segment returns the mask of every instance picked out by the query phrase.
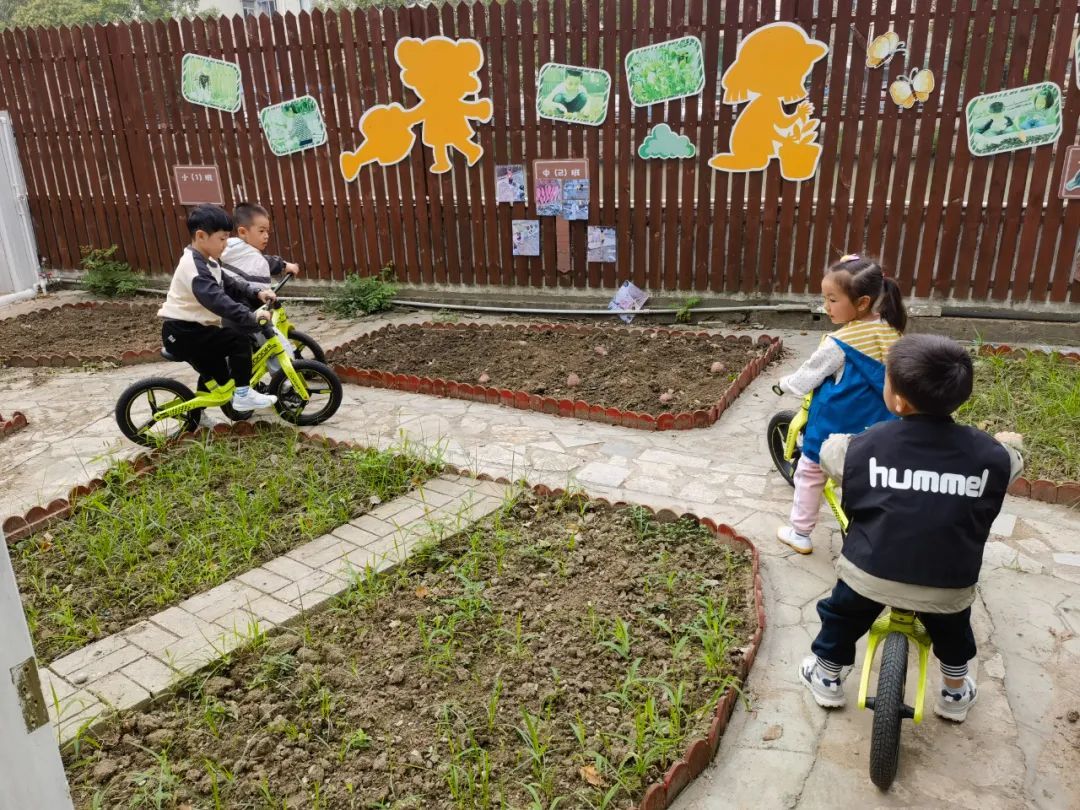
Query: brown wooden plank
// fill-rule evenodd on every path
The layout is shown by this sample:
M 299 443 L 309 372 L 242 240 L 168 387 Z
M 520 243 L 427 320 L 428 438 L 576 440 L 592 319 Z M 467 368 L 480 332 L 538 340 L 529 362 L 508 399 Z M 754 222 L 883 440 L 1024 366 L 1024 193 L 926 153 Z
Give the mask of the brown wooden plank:
M 617 111 L 613 108 L 612 114 L 616 116 L 618 168 L 617 172 L 618 204 L 616 215 L 616 261 L 614 267 L 614 287 L 627 278 L 632 278 L 637 283 L 634 255 L 637 239 L 643 236 L 637 225 L 638 210 L 643 208 L 643 200 L 638 196 L 632 197 L 637 166 L 636 141 L 632 141 L 635 110 L 630 105 L 625 71 L 622 67 L 626 54 L 633 48 L 634 20 L 634 0 L 621 0 L 619 14 L 621 21 L 618 31 L 620 44 L 619 55 L 619 69 L 612 76 L 612 81 L 618 89 Z
M 662 171 L 663 202 L 661 234 L 662 256 L 659 272 L 665 290 L 680 290 L 678 271 L 679 228 L 682 167 L 679 160 L 652 160 Z M 681 33 L 681 22 L 685 16 L 685 0 L 671 0 L 663 30 L 654 32 L 655 41 L 663 41 L 675 38 Z M 677 99 L 665 103 L 667 110 L 666 120 L 675 132 L 683 132 L 683 99 Z
M 343 149 L 354 150 L 359 144 L 361 136 L 357 127 L 362 114 L 374 103 L 372 60 L 366 56 L 372 41 L 367 29 L 367 18 L 362 12 L 339 12 L 336 16 L 343 54 L 341 70 L 347 92 L 349 128 L 343 133 Z M 361 171 L 355 179 L 347 184 L 351 205 L 360 209 L 363 226 L 363 240 L 366 263 L 356 271 L 365 275 L 375 275 L 391 258 L 389 247 L 380 237 L 376 207 L 381 204 L 375 189 L 376 177 L 381 181 L 382 175 L 369 166 L 372 171 Z M 414 284 L 420 280 L 421 272 L 418 253 L 417 261 L 407 267 L 408 281 Z
M 10 112 L 27 186 L 28 203 L 30 207 L 39 254 L 44 255 L 51 267 L 62 267 L 64 263 L 60 257 L 59 230 L 54 224 L 54 200 L 45 181 L 45 164 L 36 128 L 39 124 L 34 120 L 32 104 L 28 98 L 27 86 L 21 66 L 23 54 L 19 49 L 14 30 L 8 29 L 0 32 L 0 53 L 3 57 L 0 67 L 0 84 L 4 88 L 5 107 Z
M 621 59 L 619 28 L 617 24 L 618 0 L 607 0 L 603 5 L 603 20 L 597 38 L 603 51 L 603 65 L 612 78 L 612 103 L 603 130 L 598 162 L 602 175 L 602 208 L 598 222 L 605 226 L 616 226 L 618 205 L 616 193 L 619 161 L 616 136 L 621 126 L 616 117 L 616 104 L 622 105 L 622 82 L 619 78 Z M 610 290 L 616 286 L 618 263 L 598 263 L 599 277 L 595 282 L 590 273 L 590 285 Z
M 494 161 L 493 155 L 485 148 L 485 156 L 466 173 L 455 173 L 455 180 L 461 180 L 467 187 L 467 192 L 459 195 L 460 205 L 466 206 L 464 216 L 470 229 L 468 240 L 470 251 L 463 259 L 462 278 L 464 284 L 475 284 L 481 272 L 485 273 L 488 265 L 485 216 L 481 213 L 484 209 L 483 177 L 493 171 Z M 467 4 L 458 4 L 456 11 L 458 37 L 475 39 L 472 16 L 472 8 Z M 486 66 L 487 54 L 485 49 L 485 68 L 480 72 L 481 84 L 480 98 L 491 98 L 490 72 Z M 487 123 L 474 122 L 478 140 L 485 147 L 485 129 L 487 131 L 487 141 L 491 139 L 493 122 Z M 496 109 L 493 116 L 498 114 Z
M 731 218 L 730 187 L 731 173 L 716 171 L 710 167 L 709 171 L 714 175 L 713 211 L 713 226 L 711 242 L 710 290 L 720 292 L 730 289 L 727 277 L 727 233 Z M 736 114 L 734 107 L 723 103 L 723 92 L 721 83 L 717 81 L 717 96 L 706 99 L 708 114 L 717 121 L 717 125 L 714 149 L 716 154 L 727 150 Z M 738 10 L 731 6 L 725 6 L 723 23 L 724 27 L 722 41 L 723 53 L 718 69 L 720 76 L 733 63 L 738 43 L 740 18 Z M 712 155 L 707 153 L 705 160 L 711 159 Z
M 344 83 L 339 72 L 334 71 L 342 65 L 342 50 L 339 42 L 331 40 L 327 23 L 333 25 L 336 34 L 337 14 L 316 9 L 311 14 L 312 33 L 321 89 L 318 95 L 327 131 L 327 144 L 320 152 L 320 180 L 325 202 L 325 212 L 328 229 L 336 233 L 338 250 L 333 278 L 339 281 L 358 264 L 358 256 L 362 250 L 362 242 L 358 249 L 354 225 L 354 216 L 359 220 L 360 212 L 351 210 L 348 192 L 339 168 L 339 157 L 343 149 L 341 137 L 343 130 L 351 130 L 352 126 L 348 119 L 342 120 L 340 107 L 347 104 Z
M 909 203 L 909 185 L 911 185 L 916 126 L 927 114 L 925 108 L 920 115 L 901 114 L 899 138 L 890 194 L 893 202 L 887 221 L 882 260 L 892 273 L 896 273 L 901 261 L 901 252 L 910 249 L 918 249 L 918 230 L 904 234 L 905 215 L 915 208 L 922 212 L 922 201 L 911 194 Z M 930 5 L 917 4 L 912 33 L 912 42 L 928 43 L 930 20 Z M 927 49 L 919 54 L 925 58 L 928 52 L 931 60 L 940 40 L 939 32 L 935 32 L 934 41 L 922 47 Z M 927 142 L 919 149 L 920 155 L 927 154 L 931 143 Z M 909 293 L 909 280 L 904 280 L 901 289 L 904 294 Z M 939 14 L 944 4 L 938 3 Z M 940 76 L 940 69 L 936 69 L 935 76 Z
M 852 0 L 839 0 L 837 11 L 837 19 L 833 49 L 827 56 L 830 72 L 828 100 L 825 104 L 821 120 L 819 139 L 824 148 L 817 174 L 817 203 L 814 219 L 810 271 L 810 289 L 813 293 L 818 290 L 825 267 L 843 253 L 843 247 L 832 243 L 830 222 L 834 213 L 834 183 L 841 140 L 842 107 L 843 91 L 848 72 L 846 68 L 849 46 L 852 37 L 851 26 Z
M 525 0 L 520 5 L 522 39 L 520 49 L 522 61 L 522 110 L 524 118 L 524 145 L 523 162 L 525 167 L 526 189 L 526 203 L 523 215 L 531 220 L 537 217 L 532 185 L 533 179 L 533 161 L 537 158 L 539 126 L 536 111 L 536 77 L 538 69 L 536 27 L 537 23 L 532 2 Z M 528 257 L 529 283 L 535 289 L 544 285 L 544 256 Z
M 508 128 L 506 87 L 509 73 L 516 72 L 516 66 L 506 66 L 503 43 L 506 31 L 503 21 L 503 8 L 497 4 L 488 5 L 489 29 L 485 31 L 484 43 L 490 59 L 487 69 L 489 80 L 482 85 L 490 91 L 486 95 L 492 99 L 494 112 L 491 124 L 485 126 L 491 130 L 494 151 L 486 155 L 486 165 L 481 168 L 490 192 L 483 205 L 476 210 L 475 215 L 496 220 L 500 237 L 500 250 L 496 255 L 489 254 L 489 258 L 497 262 L 497 274 L 491 280 L 492 284 L 513 285 L 517 279 L 515 265 L 523 260 L 513 257 L 511 233 L 513 213 L 510 205 L 495 202 L 495 165 L 511 163 L 508 147 L 513 125 Z
M 25 54 L 21 67 L 28 85 L 36 97 L 34 113 L 45 136 L 41 143 L 48 156 L 44 176 L 49 188 L 49 194 L 55 199 L 52 207 L 54 223 L 61 237 L 58 246 L 61 259 L 66 267 L 75 267 L 79 260 L 78 239 L 74 226 L 75 213 L 72 209 L 71 201 L 75 195 L 69 190 L 66 172 L 68 150 L 64 149 L 57 134 L 58 126 L 52 111 L 52 104 L 47 94 L 56 95 L 57 89 L 49 87 L 49 75 L 53 73 L 47 49 L 48 43 L 42 41 L 45 35 L 45 29 L 17 29 L 16 36 L 20 38 L 20 50 Z M 134 245 L 128 244 L 123 247 L 129 256 L 134 256 Z M 145 263 L 144 256 L 140 256 L 140 266 Z
M 897 242 L 892 252 L 886 251 L 903 294 L 908 295 L 915 291 L 915 268 L 919 250 L 927 235 L 922 227 L 927 213 L 926 192 L 934 156 L 935 142 L 939 142 L 938 115 L 944 87 L 938 87 L 936 92 L 924 104 L 919 114 L 911 116 L 917 129 L 917 137 L 913 131 L 910 138 L 902 138 L 902 142 L 915 145 L 913 150 L 903 150 L 908 163 L 900 170 L 907 179 L 913 153 L 914 163 L 910 175 L 910 193 L 905 188 L 905 196 L 911 201 L 906 207 L 906 216 L 902 230 L 897 228 Z M 928 65 L 934 76 L 941 80 L 946 50 L 952 31 L 950 24 L 953 14 L 949 0 L 941 0 L 933 17 L 927 57 L 925 52 L 916 56 L 920 61 L 913 63 L 911 68 Z M 927 41 L 920 38 L 917 25 L 916 41 Z
M 886 218 L 899 215 L 892 188 L 892 171 L 899 151 L 906 148 L 902 141 L 898 144 L 897 135 L 901 117 L 891 99 L 887 98 L 878 143 L 877 158 L 875 167 L 865 252 L 872 256 L 881 256 L 885 239 Z M 916 41 L 911 39 L 913 19 L 911 0 L 899 0 L 891 26 L 903 42 Z M 894 59 L 885 67 L 887 87 L 906 69 L 906 60 Z
M 552 11 L 553 15 L 552 34 L 554 49 L 554 61 L 565 65 L 572 61 L 568 47 L 568 39 L 577 40 L 580 48 L 580 36 L 570 34 L 568 15 L 568 0 L 552 0 Z M 553 122 L 555 143 L 554 150 L 554 158 L 568 158 L 574 156 L 571 148 L 570 131 L 581 126 L 562 122 Z M 573 267 L 570 272 L 556 273 L 555 282 L 559 287 L 573 286 Z M 557 248 L 552 255 L 552 260 L 555 264 Z M 550 218 L 554 231 L 556 218 Z
M 729 173 L 730 194 L 727 225 L 728 229 L 727 248 L 725 255 L 725 289 L 732 292 L 741 291 L 744 274 L 744 252 L 746 240 L 747 172 Z M 742 40 L 759 26 L 758 8 L 756 3 L 743 6 L 738 41 Z M 725 68 L 729 67 L 731 63 L 725 63 Z M 733 116 L 732 127 L 735 121 Z
M 186 212 L 177 200 L 172 171 L 173 167 L 182 163 L 178 158 L 174 133 L 177 128 L 180 81 L 172 75 L 173 58 L 171 53 L 162 50 L 162 39 L 166 36 L 164 24 L 159 21 L 144 24 L 141 28 L 142 45 L 145 49 L 147 89 L 150 95 L 147 101 L 155 110 L 155 116 L 149 123 L 156 131 L 157 157 L 155 165 L 157 171 L 158 195 L 165 221 L 168 244 L 165 248 L 161 266 L 155 269 L 161 272 L 170 272 L 174 269 L 179 253 L 190 238 L 186 226 Z
M 83 202 L 85 211 L 92 211 L 88 224 L 91 240 L 88 244 L 107 246 L 111 244 L 103 203 L 102 183 L 99 171 L 99 151 L 92 132 L 91 123 L 92 118 L 88 112 L 86 80 L 84 73 L 87 61 L 78 37 L 79 29 L 64 27 L 59 30 L 60 41 L 65 55 L 64 63 L 67 80 L 67 91 L 70 95 L 79 136 L 81 164 L 80 169 L 83 173 Z
M 1058 196 L 1058 188 L 1064 169 L 1064 163 L 1067 147 L 1076 142 L 1078 117 L 1080 119 L 1080 94 L 1072 91 L 1071 84 L 1073 80 L 1071 64 L 1067 61 L 1065 71 L 1058 69 L 1055 58 L 1049 77 L 1064 76 L 1062 121 L 1064 130 L 1055 148 L 1054 160 L 1047 181 L 1050 185 L 1047 205 L 1043 215 L 1037 252 L 1027 244 L 1022 235 L 1019 262 L 1031 261 L 1031 283 L 1028 292 L 1031 300 L 1041 302 L 1049 296 L 1056 301 L 1065 301 L 1070 283 L 1074 289 L 1080 288 L 1080 281 L 1072 281 L 1077 244 L 1077 228 L 1080 223 L 1080 205 L 1067 203 Z M 1072 2 L 1061 6 L 1055 29 L 1059 38 L 1071 29 L 1076 9 Z
M 664 242 L 665 225 L 664 220 L 665 173 L 662 160 L 653 159 L 648 161 L 638 158 L 638 165 L 647 172 L 648 182 L 647 191 L 648 209 L 648 252 L 647 281 L 650 287 L 657 292 L 668 290 L 664 270 L 665 261 Z M 652 7 L 652 17 L 650 22 L 648 43 L 659 42 L 666 39 L 669 17 L 669 0 L 653 0 Z M 671 121 L 673 104 L 665 102 L 636 110 L 649 123 L 646 132 L 658 121 Z M 644 136 L 635 142 L 640 145 Z
M 962 220 L 966 207 L 967 180 L 972 161 L 966 138 L 964 112 L 965 101 L 978 94 L 983 80 L 994 8 L 988 3 L 975 6 L 969 42 L 964 49 L 964 87 L 956 110 L 946 110 L 946 114 L 954 113 L 957 117 L 957 137 L 949 172 L 949 179 L 940 239 L 940 247 L 936 261 L 934 288 L 938 296 L 946 296 L 952 288 L 954 297 L 959 294 L 958 279 L 962 273 L 957 269 L 956 258 L 961 240 Z
M 1006 191 L 1014 166 L 1023 159 L 1025 167 L 1027 158 L 1018 152 L 996 156 L 993 164 L 977 254 L 973 292 L 976 299 L 985 300 L 989 294 L 995 257 L 1000 244 L 1002 221 L 1006 200 Z M 1015 87 L 1026 83 L 1024 75 L 1027 64 L 1027 54 L 1034 32 L 1027 25 L 1018 25 L 1011 38 L 1004 63 L 1008 66 L 1008 77 L 1003 87 Z M 1018 20 L 1031 20 L 1034 13 L 1036 0 L 1021 0 Z
M 97 244 L 96 214 L 89 185 L 89 155 L 86 151 L 85 132 L 82 119 L 76 111 L 77 87 L 73 87 L 71 81 L 71 55 L 61 35 L 68 29 L 45 29 L 42 33 L 48 37 L 48 48 L 57 95 L 57 102 L 54 106 L 61 129 L 60 135 L 63 144 L 68 151 L 68 180 L 69 190 L 77 195 L 72 201 L 72 207 L 77 213 L 75 225 L 80 245 Z
M 544 286 L 550 288 L 558 286 L 559 282 L 556 264 L 556 243 L 554 217 L 541 217 L 541 260 L 543 264 Z M 552 16 L 553 12 L 551 0 L 538 0 L 536 7 L 537 33 L 537 72 L 546 63 L 552 61 Z M 547 118 L 539 117 L 539 128 L 540 138 L 537 158 L 546 159 L 564 156 L 559 154 L 555 145 L 554 127 L 559 126 Z M 533 174 L 533 167 L 530 163 L 527 169 L 531 184 L 536 183 Z M 491 230 L 489 226 L 489 255 L 492 251 L 492 244 Z M 530 199 L 534 196 L 530 187 Z M 539 87 L 534 91 L 539 95 Z
M 475 204 L 470 200 L 469 189 L 470 177 L 487 171 L 492 162 L 490 155 L 486 155 L 470 168 L 463 156 L 460 162 L 456 162 L 450 178 L 453 188 L 454 207 L 460 258 L 458 274 L 458 284 L 474 284 L 475 252 L 473 245 L 473 226 L 472 221 L 482 203 L 478 199 Z M 456 19 L 454 6 L 444 5 L 442 11 L 442 23 L 444 35 L 453 39 L 471 38 L 471 27 L 468 16 L 459 7 Z M 485 53 L 485 63 L 479 72 L 481 87 L 478 98 L 488 97 L 486 90 L 490 82 L 490 74 Z M 493 126 L 495 116 L 492 122 L 486 124 L 475 121 L 471 122 L 477 132 L 476 141 L 480 141 L 479 128 Z M 518 124 L 510 130 L 516 134 L 521 128 Z
M 456 209 L 450 175 L 456 168 L 450 172 L 429 176 L 429 187 L 437 189 L 436 196 L 439 200 L 445 249 L 445 259 L 442 263 L 443 275 L 438 272 L 440 265 L 436 265 L 436 279 L 441 282 L 460 283 L 460 260 L 456 216 Z M 439 11 L 435 6 L 428 6 L 424 11 L 424 30 L 427 37 L 441 35 Z M 450 159 L 455 166 L 465 165 L 464 157 L 457 154 L 451 148 Z M 504 263 L 500 269 L 504 273 L 508 266 Z
M 401 80 L 399 76 L 399 92 L 395 93 L 386 71 L 398 73 L 393 55 L 396 42 L 382 26 L 390 18 L 384 18 L 377 9 L 369 9 L 365 12 L 357 12 L 353 20 L 356 31 L 357 56 L 360 60 L 365 111 L 375 106 L 399 102 L 407 108 L 416 104 L 415 95 L 406 96 L 400 88 Z M 361 169 L 361 176 L 368 175 L 372 178 L 372 213 L 375 219 L 375 232 L 379 243 L 380 267 L 400 261 L 403 239 L 401 216 L 395 218 L 391 216 L 391 183 L 397 183 L 391 167 L 383 167 L 376 163 L 370 163 Z M 430 248 L 431 232 L 426 228 L 421 232 L 420 245 L 428 244 L 427 261 L 423 266 L 422 282 L 427 283 L 434 281 L 433 253 Z M 416 160 L 423 147 L 419 138 L 407 160 Z M 360 146 L 360 134 L 356 134 L 356 145 Z M 442 255 L 437 258 L 438 265 L 442 266 Z
M 939 247 L 940 227 L 946 208 L 946 184 L 959 149 L 955 144 L 956 137 L 963 138 L 963 113 L 960 109 L 960 89 L 964 82 L 965 70 L 965 58 L 971 22 L 971 5 L 961 0 L 951 19 L 949 34 L 949 48 L 948 61 L 939 91 L 941 99 L 933 101 L 939 123 L 928 200 L 923 216 L 923 233 L 918 267 L 915 276 L 915 297 L 922 298 L 929 296 L 934 288 L 934 266 Z
M 590 223 L 600 223 L 604 221 L 604 210 L 608 202 L 601 192 L 605 188 L 610 170 L 604 162 L 608 156 L 600 151 L 601 129 L 614 132 L 614 99 L 617 91 L 613 86 L 609 98 L 608 116 L 602 127 L 587 127 L 585 133 L 585 151 L 590 163 L 590 214 L 588 222 L 578 223 L 574 245 L 575 261 L 580 262 L 582 279 L 589 288 L 595 289 L 601 286 L 603 264 L 587 262 L 587 228 Z M 600 2 L 587 3 L 587 15 L 584 29 L 587 33 L 584 38 L 587 49 L 586 59 L 590 67 L 607 68 L 607 57 L 605 52 L 613 52 L 615 45 L 615 36 L 608 42 L 603 41 L 600 25 Z M 616 72 L 608 70 L 614 86 Z
M 521 90 L 523 57 L 518 4 L 512 0 L 503 6 L 505 34 L 503 38 L 505 42 L 506 107 L 508 162 L 514 164 L 523 164 L 525 129 L 523 123 Z M 527 257 L 513 257 L 513 284 L 524 287 L 529 285 L 531 259 Z M 512 219 L 524 219 L 526 207 L 522 202 L 510 205 L 502 204 L 498 207 L 508 208 Z M 496 106 L 494 116 L 502 127 L 504 119 Z M 494 178 L 494 170 L 484 169 L 485 173 Z M 498 80 L 489 71 L 493 83 Z M 473 215 L 466 215 L 466 220 L 471 220 Z M 467 210 L 474 210 L 471 204 Z
M 575 287 L 580 288 L 587 286 L 588 278 L 586 247 L 586 222 L 575 221 L 568 223 L 571 239 L 571 271 L 568 275 Z M 570 47 L 569 61 L 573 64 L 585 65 L 589 67 L 599 67 L 599 60 L 587 59 L 583 47 L 585 37 L 579 33 L 585 31 L 582 11 L 582 0 L 569 0 L 569 27 L 567 35 Z M 596 127 L 589 126 L 569 125 L 570 155 L 574 157 L 585 157 L 585 140 L 586 130 L 592 130 L 595 135 Z M 588 156 L 591 167 L 598 168 L 594 153 Z M 596 180 L 590 180 L 590 195 L 595 191 L 594 182 L 598 182 L 598 176 Z M 595 207 L 590 207 L 590 218 L 594 215 Z M 595 206 L 594 199 L 590 196 L 590 206 Z
M 851 193 L 854 183 L 854 172 L 858 163 L 856 149 L 859 142 L 860 118 L 865 114 L 861 109 L 865 103 L 878 107 L 878 89 L 872 85 L 881 78 L 876 70 L 869 72 L 870 85 L 864 81 L 868 71 L 865 66 L 866 53 L 857 36 L 866 37 L 869 30 L 872 3 L 868 0 L 857 0 L 854 20 L 846 23 L 842 20 L 837 22 L 837 30 L 846 29 L 852 32 L 846 41 L 847 58 L 852 66 L 848 76 L 842 120 L 842 130 L 835 145 L 840 154 L 836 182 L 832 196 L 829 244 L 843 253 L 854 252 L 854 247 L 848 244 L 847 229 L 851 203 Z M 830 59 L 839 57 L 830 54 Z
M 792 256 L 795 235 L 796 195 L 803 184 L 784 182 L 782 187 L 778 230 L 776 237 L 775 265 L 776 269 L 775 290 L 785 293 L 791 290 Z M 813 6 L 805 0 L 785 1 L 781 16 L 785 19 L 794 18 L 797 25 L 812 34 Z M 788 6 L 795 6 L 790 11 Z
M 987 173 L 997 158 L 973 158 L 970 174 L 970 184 L 966 195 L 963 222 L 955 266 L 954 297 L 962 300 L 968 298 L 976 270 L 976 251 L 984 219 L 983 199 L 986 188 Z M 974 95 L 996 91 L 1004 87 L 1002 77 L 1009 38 L 1010 18 L 1013 12 L 1014 3 L 1002 2 L 997 7 L 992 26 L 993 36 L 987 61 L 977 83 Z M 963 152 L 969 152 L 965 138 Z M 1005 155 L 1003 159 L 1007 164 L 1009 156 Z M 996 239 L 996 233 L 988 238 Z
M 705 82 L 700 100 L 701 119 L 696 142 L 697 154 L 691 161 L 696 178 L 697 188 L 694 212 L 694 263 L 693 267 L 694 289 L 704 291 L 708 289 L 711 281 L 711 263 L 710 236 L 715 204 L 719 201 L 713 199 L 712 186 L 715 173 L 707 164 L 708 159 L 716 152 L 715 129 L 716 90 L 719 75 L 720 35 L 723 13 L 723 4 L 705 4 L 705 22 L 701 27 L 703 46 L 703 68 L 705 72 Z M 694 35 L 694 15 L 692 10 L 690 32 Z
M 768 186 L 776 187 L 782 182 L 777 161 L 771 161 L 765 170 L 748 173 L 746 180 L 746 195 L 745 226 L 742 237 L 743 247 L 743 256 L 741 266 L 740 290 L 744 292 L 754 292 L 764 287 L 771 286 L 772 267 L 767 268 L 759 264 L 759 240 L 763 237 L 761 225 L 763 202 L 763 190 Z M 760 5 L 760 15 L 758 23 L 755 27 L 773 22 L 775 11 L 775 3 L 770 0 L 763 0 Z
M 989 259 L 994 264 L 991 297 L 995 300 L 1004 300 L 1009 294 L 1015 266 L 1016 276 L 1013 301 L 1021 301 L 1026 298 L 1031 278 L 1030 256 L 1020 255 L 1018 263 L 1014 264 L 1022 221 L 1029 223 L 1028 250 L 1033 249 L 1042 217 L 1042 204 L 1048 183 L 1047 176 L 1054 153 L 1053 147 L 1043 147 L 1015 153 L 1012 161 L 1007 203 L 1003 214 L 1000 247 Z M 1056 4 L 1042 0 L 1039 4 L 1031 27 L 1034 35 L 1022 78 L 1029 85 L 1048 79 L 1047 69 L 1048 53 L 1057 69 L 1048 76 L 1065 74 L 1067 50 L 1071 50 L 1071 37 L 1053 25 L 1057 12 Z M 1055 47 L 1051 54 L 1051 35 L 1057 33 Z M 1017 53 L 1012 59 L 1023 60 L 1025 54 Z M 1026 193 L 1030 204 L 1023 205 Z M 1026 188 L 1030 182 L 1030 193 Z

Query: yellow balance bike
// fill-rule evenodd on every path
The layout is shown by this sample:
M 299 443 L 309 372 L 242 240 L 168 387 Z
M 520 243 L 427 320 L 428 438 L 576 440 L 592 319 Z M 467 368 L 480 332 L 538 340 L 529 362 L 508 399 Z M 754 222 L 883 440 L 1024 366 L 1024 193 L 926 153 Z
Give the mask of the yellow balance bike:
M 912 611 L 889 608 L 874 621 L 869 633 L 861 672 L 858 706 L 874 711 L 870 751 L 870 776 L 874 784 L 883 791 L 890 787 L 897 773 L 900 749 L 901 721 L 910 718 L 917 724 L 922 723 L 931 640 L 924 627 Z M 771 457 L 777 469 L 789 484 L 794 485 L 794 473 L 801 455 L 802 436 L 807 422 L 813 393 L 806 395 L 799 411 L 787 410 L 776 413 L 767 426 L 767 441 Z M 914 707 L 905 704 L 908 649 L 909 638 L 915 643 L 919 656 L 919 668 Z M 843 532 L 847 531 L 848 523 L 832 480 L 826 483 L 824 495 Z M 876 694 L 868 695 L 872 667 L 878 647 L 882 648 Z M 774 392 L 781 396 L 784 392 L 773 385 Z

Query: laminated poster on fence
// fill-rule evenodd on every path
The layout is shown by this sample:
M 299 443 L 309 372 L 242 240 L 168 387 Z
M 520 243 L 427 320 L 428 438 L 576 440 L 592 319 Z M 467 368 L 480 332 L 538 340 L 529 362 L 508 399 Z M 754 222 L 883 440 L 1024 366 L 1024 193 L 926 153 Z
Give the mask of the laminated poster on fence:
M 591 263 L 614 263 L 617 258 L 616 229 L 612 226 L 589 226 L 587 230 L 587 261 Z
M 192 103 L 232 113 L 238 112 L 242 105 L 241 72 L 238 63 L 189 53 L 183 56 L 181 67 L 181 89 L 183 98 Z
M 540 256 L 540 220 L 512 220 L 512 252 L 514 256 Z
M 608 309 L 614 311 L 632 311 L 641 310 L 649 299 L 648 294 L 629 281 L 625 281 L 619 289 L 609 304 Z M 628 324 L 632 322 L 634 316 L 630 314 L 620 316 L 621 320 Z
M 640 107 L 678 98 L 698 95 L 703 89 L 705 80 L 704 63 L 701 40 L 693 35 L 635 49 L 627 53 L 624 61 L 630 98 L 634 106 Z
M 537 80 L 537 112 L 540 117 L 558 121 L 598 126 L 606 120 L 611 84 L 610 75 L 604 70 L 554 63 L 546 63 L 541 67 Z
M 277 156 L 284 156 L 323 145 L 327 142 L 326 128 L 317 102 L 310 94 L 263 108 L 259 114 L 260 123 L 272 151 Z
M 1058 140 L 1062 132 L 1062 102 L 1060 88 L 1051 81 L 974 97 L 966 106 L 966 122 L 969 150 L 973 156 L 981 157 L 1052 144 Z
M 525 169 L 524 165 L 511 164 L 509 165 L 497 165 L 495 169 L 496 181 L 495 185 L 496 203 L 527 203 Z

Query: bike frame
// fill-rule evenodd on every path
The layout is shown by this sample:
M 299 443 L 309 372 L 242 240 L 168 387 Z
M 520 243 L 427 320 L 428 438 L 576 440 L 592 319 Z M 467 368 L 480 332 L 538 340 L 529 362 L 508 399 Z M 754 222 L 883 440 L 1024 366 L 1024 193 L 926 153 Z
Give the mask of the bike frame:
M 912 611 L 891 608 L 885 613 L 876 619 L 869 632 L 866 652 L 862 668 L 858 701 L 859 709 L 867 708 L 867 696 L 871 669 L 878 646 L 890 633 L 899 632 L 915 642 L 919 653 L 919 672 L 916 690 L 914 710 L 910 716 L 916 724 L 921 723 L 923 716 L 928 663 L 931 646 L 931 640 L 925 628 Z

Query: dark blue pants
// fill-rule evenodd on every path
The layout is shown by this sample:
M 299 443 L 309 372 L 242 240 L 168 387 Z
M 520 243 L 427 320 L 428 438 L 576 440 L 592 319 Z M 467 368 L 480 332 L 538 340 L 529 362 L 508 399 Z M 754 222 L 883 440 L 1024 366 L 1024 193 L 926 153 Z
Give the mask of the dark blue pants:
M 853 665 L 855 661 L 856 642 L 867 633 L 884 606 L 857 593 L 839 579 L 831 594 L 818 602 L 817 609 L 821 622 L 821 628 L 812 645 L 812 653 L 829 662 L 841 666 Z M 963 666 L 976 655 L 976 645 L 970 622 L 970 607 L 958 613 L 949 614 L 917 613 L 931 638 L 935 655 L 942 664 L 952 667 Z

